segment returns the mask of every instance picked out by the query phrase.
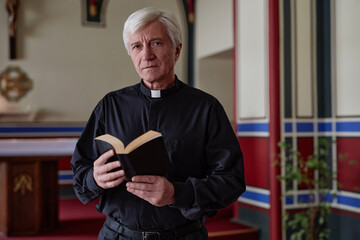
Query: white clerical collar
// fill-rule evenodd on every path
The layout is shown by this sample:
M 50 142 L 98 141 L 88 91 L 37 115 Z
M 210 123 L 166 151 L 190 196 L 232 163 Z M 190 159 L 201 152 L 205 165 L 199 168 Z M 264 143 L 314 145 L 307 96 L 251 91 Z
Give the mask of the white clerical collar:
M 161 98 L 161 90 L 151 90 L 151 97 L 154 98 Z

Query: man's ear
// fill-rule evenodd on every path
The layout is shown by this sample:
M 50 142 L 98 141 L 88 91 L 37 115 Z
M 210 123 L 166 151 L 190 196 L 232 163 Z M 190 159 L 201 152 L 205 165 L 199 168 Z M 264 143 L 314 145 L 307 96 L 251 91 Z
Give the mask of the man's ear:
M 180 55 L 181 50 L 182 48 L 182 44 L 180 43 L 175 49 L 175 61 L 177 61 Z

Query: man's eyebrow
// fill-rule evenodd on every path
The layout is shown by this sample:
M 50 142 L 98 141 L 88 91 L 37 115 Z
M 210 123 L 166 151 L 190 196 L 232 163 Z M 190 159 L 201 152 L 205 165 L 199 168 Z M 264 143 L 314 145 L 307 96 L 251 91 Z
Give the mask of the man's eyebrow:
M 137 45 L 142 43 L 139 41 L 137 41 L 135 42 L 130 43 L 130 47 L 131 46 Z
M 149 42 L 156 41 L 160 41 L 158 40 L 163 41 L 163 38 L 159 37 L 155 37 L 153 39 L 152 37 L 149 41 Z M 133 43 L 131 44 L 138 44 L 143 42 L 141 41 L 137 41 Z
M 150 39 L 149 43 L 150 42 L 159 41 L 163 41 L 163 38 L 159 37 L 157 37 Z M 143 43 L 140 41 L 137 41 L 130 43 L 130 46 L 133 46 L 138 45 Z
M 156 41 L 160 41 L 158 40 L 163 41 L 163 38 L 157 37 L 159 38 L 154 38 L 150 40 L 151 42 Z

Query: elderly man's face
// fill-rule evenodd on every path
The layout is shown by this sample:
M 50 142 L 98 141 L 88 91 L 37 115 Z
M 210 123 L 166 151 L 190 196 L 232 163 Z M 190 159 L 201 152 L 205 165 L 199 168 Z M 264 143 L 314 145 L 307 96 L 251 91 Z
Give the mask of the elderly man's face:
M 172 43 L 171 39 L 169 37 L 165 28 L 162 23 L 156 21 L 151 23 L 134 33 L 129 35 L 130 53 L 131 58 L 138 74 L 143 79 L 146 86 L 152 89 L 162 89 L 168 87 L 174 80 L 174 66 L 180 54 L 181 45 L 175 48 Z

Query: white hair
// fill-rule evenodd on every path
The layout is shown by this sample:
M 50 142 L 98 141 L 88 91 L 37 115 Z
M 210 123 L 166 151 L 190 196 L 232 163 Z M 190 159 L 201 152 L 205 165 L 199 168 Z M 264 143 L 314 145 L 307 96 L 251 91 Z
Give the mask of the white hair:
M 172 42 L 174 47 L 176 47 L 180 44 L 182 44 L 182 33 L 179 25 L 175 16 L 171 11 L 158 9 L 152 7 L 148 7 L 139 10 L 131 14 L 126 21 L 124 25 L 123 35 L 123 39 L 125 47 L 130 56 L 129 34 L 132 34 L 152 22 L 157 21 L 161 22 L 165 27 Z

